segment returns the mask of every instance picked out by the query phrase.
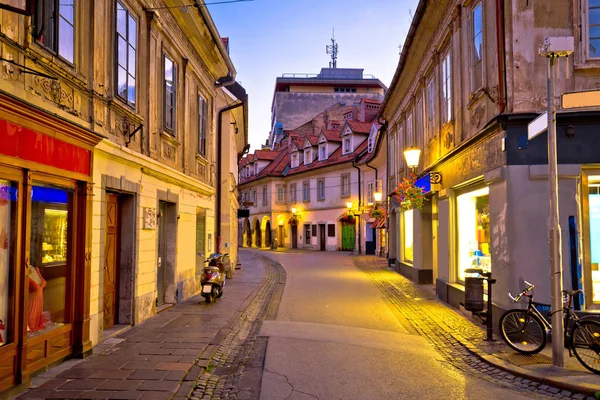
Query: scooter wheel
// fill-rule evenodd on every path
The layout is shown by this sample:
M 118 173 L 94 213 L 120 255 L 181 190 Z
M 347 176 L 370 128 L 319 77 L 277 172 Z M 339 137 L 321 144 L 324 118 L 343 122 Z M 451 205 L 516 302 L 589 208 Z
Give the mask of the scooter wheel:
M 205 297 L 205 302 L 208 304 L 212 303 L 213 301 L 212 291 L 210 294 L 206 294 L 204 295 Z
M 223 295 L 223 288 L 220 288 L 219 293 L 217 296 L 217 298 L 221 298 Z
M 216 299 L 220 297 L 220 294 L 221 290 L 215 285 L 213 285 L 212 292 L 210 297 L 211 297 L 216 300 Z

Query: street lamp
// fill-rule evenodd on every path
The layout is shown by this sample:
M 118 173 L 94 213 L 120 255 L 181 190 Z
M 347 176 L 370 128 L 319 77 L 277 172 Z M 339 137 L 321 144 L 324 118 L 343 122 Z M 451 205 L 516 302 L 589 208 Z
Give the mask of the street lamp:
M 383 192 L 377 191 L 373 193 L 373 197 L 375 202 L 375 205 L 377 205 L 377 203 L 381 202 L 382 198 L 382 193 Z
M 421 150 L 417 148 L 408 148 L 404 151 L 404 155 L 406 160 L 407 166 L 413 170 L 413 171 L 418 167 Z
M 346 204 L 346 206 L 348 210 L 349 214 L 352 208 L 352 203 L 353 205 L 352 201 L 348 201 Z
M 297 211 L 295 207 L 292 207 L 291 211 L 294 216 L 296 215 L 296 211 Z

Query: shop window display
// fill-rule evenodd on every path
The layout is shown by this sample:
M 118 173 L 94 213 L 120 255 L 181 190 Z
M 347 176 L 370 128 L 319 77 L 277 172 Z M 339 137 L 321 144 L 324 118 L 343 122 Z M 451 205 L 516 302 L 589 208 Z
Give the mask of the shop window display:
M 71 196 L 68 191 L 49 187 L 35 186 L 32 189 L 31 216 L 30 263 L 28 270 L 29 280 L 29 299 L 28 332 L 29 336 L 38 335 L 62 325 L 65 321 L 65 305 L 68 277 L 68 238 L 69 206 Z
M 491 272 L 490 242 L 489 197 L 489 189 L 488 187 L 460 195 L 457 200 L 458 214 L 458 242 L 459 252 L 458 279 L 463 282 L 465 278 L 465 269 L 470 268 L 481 268 L 485 271 Z
M 411 210 L 407 210 L 403 212 L 404 220 L 404 233 L 403 237 L 404 245 L 404 260 L 411 262 L 413 261 L 413 232 L 414 216 L 412 208 Z
M 13 269 L 12 266 L 12 247 L 14 244 L 13 236 L 16 216 L 15 215 L 16 209 L 15 204 L 17 197 L 17 190 L 10 182 L 0 179 L 0 347 L 11 342 L 11 335 L 10 328 L 12 321 L 9 321 L 9 316 L 11 300 L 11 292 L 9 283 Z
M 600 184 L 595 184 L 589 186 L 589 214 L 590 236 L 591 264 L 591 269 L 593 292 L 593 303 L 600 303 L 600 239 Z

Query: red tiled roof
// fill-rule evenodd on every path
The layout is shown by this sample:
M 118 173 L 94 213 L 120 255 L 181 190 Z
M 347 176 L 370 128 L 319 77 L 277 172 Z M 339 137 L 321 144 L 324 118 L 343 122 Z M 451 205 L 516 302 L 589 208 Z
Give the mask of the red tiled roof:
M 368 103 L 377 104 L 381 105 L 382 102 L 379 100 L 376 99 L 364 98 L 365 97 L 361 98 L 361 102 Z
M 255 150 L 254 154 L 256 159 L 265 160 L 273 160 L 277 157 L 278 153 L 279 152 L 268 150 Z
M 333 152 L 327 159 L 322 161 L 316 160 L 310 164 L 306 165 L 301 164 L 299 167 L 291 169 L 287 172 L 287 176 L 296 174 L 301 173 L 306 171 L 328 166 L 340 164 L 351 161 L 367 147 L 367 141 L 365 140 L 355 151 L 351 153 L 346 155 L 342 155 L 342 148 L 340 147 Z
M 254 160 L 254 155 L 252 154 L 248 154 L 247 156 L 249 164 L 250 162 L 251 164 Z
M 341 142 L 340 133 L 340 131 L 336 130 L 323 130 L 322 132 L 328 141 Z
M 318 136 L 308 135 L 306 135 L 302 143 L 302 147 L 303 149 L 305 145 L 306 146 L 307 141 L 313 146 L 317 145 L 318 141 Z
M 346 121 L 354 133 L 362 133 L 369 134 L 371 130 L 372 126 L 372 122 L 360 122 L 351 120 L 347 120 L 349 121 Z

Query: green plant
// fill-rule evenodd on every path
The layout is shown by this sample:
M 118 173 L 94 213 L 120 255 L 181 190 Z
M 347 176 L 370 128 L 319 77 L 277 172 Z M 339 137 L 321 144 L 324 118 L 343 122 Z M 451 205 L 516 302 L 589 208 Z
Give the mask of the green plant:
M 397 186 L 394 192 L 395 197 L 398 202 L 400 202 L 402 210 L 408 210 L 414 208 L 420 209 L 423 207 L 425 199 L 423 189 L 416 185 L 416 175 L 412 172 L 409 178 L 403 178 L 401 182 Z
M 354 215 L 350 214 L 347 212 L 346 211 L 340 219 L 341 222 L 353 223 L 355 222 L 355 218 Z
M 378 207 L 371 210 L 369 216 L 373 218 L 380 218 L 384 216 L 385 216 L 385 210 L 384 210 L 381 208 Z

